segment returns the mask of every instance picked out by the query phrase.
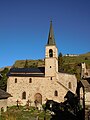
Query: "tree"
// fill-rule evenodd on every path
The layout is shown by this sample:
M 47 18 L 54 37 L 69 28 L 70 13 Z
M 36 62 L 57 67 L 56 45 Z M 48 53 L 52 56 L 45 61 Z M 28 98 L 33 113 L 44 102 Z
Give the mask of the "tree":
M 24 68 L 28 68 L 29 67 L 28 64 L 28 60 L 26 59 L 25 63 Z
M 4 90 L 5 91 L 6 91 L 7 85 L 7 74 L 9 71 L 9 69 L 7 68 L 3 68 L 5 69 L 1 71 L 2 79 L 1 77 L 0 84 L 0 89 Z
M 63 56 L 61 52 L 60 51 L 58 58 L 58 69 L 59 71 L 62 70 L 63 60 Z

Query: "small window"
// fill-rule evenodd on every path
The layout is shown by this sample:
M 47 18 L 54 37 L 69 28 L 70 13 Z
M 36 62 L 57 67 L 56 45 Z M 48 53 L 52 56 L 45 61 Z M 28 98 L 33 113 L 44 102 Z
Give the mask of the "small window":
M 22 95 L 22 99 L 26 99 L 26 92 L 23 92 Z
M 15 83 L 17 83 L 17 78 L 15 78 Z
M 58 96 L 58 91 L 56 90 L 55 89 L 54 96 Z
M 70 81 L 68 84 L 68 88 L 71 89 L 72 88 L 71 83 Z
M 50 79 L 52 80 L 52 76 Z
M 32 78 L 30 78 L 29 81 L 29 83 L 32 83 Z

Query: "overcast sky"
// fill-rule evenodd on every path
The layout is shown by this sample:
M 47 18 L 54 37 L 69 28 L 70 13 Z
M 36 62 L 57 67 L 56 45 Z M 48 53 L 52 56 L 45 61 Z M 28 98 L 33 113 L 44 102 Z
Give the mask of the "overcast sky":
M 58 48 L 58 52 L 60 52 L 63 54 L 68 54 L 66 53 L 73 54 L 80 54 L 90 52 L 90 0 L 0 0 L 0 67 L 9 66 L 13 65 L 16 60 L 37 59 L 43 59 L 45 56 L 45 46 L 47 42 L 48 38 L 48 34 L 50 25 L 50 20 L 52 20 L 53 24 L 54 34 L 56 42 Z

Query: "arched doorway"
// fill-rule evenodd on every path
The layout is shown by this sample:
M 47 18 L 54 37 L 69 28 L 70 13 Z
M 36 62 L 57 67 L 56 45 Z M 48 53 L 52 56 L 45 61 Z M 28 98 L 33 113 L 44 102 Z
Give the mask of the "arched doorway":
M 42 104 L 42 95 L 40 93 L 36 93 L 34 97 L 35 97 L 35 102 L 39 103 L 37 104 Z

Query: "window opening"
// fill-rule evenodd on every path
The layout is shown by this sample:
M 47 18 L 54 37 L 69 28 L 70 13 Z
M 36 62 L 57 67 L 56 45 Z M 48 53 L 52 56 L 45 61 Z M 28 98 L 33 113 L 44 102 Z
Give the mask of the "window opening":
M 32 78 L 30 78 L 29 81 L 29 83 L 32 83 Z
M 53 50 L 51 48 L 49 51 L 49 57 L 53 57 Z
M 58 92 L 59 91 L 55 90 L 54 95 L 57 96 L 58 96 Z
M 26 92 L 23 92 L 22 95 L 22 99 L 26 99 Z
M 17 83 L 17 78 L 15 78 L 15 83 Z
M 68 83 L 68 88 L 71 89 L 71 82 Z
M 51 79 L 52 81 L 52 76 Z

